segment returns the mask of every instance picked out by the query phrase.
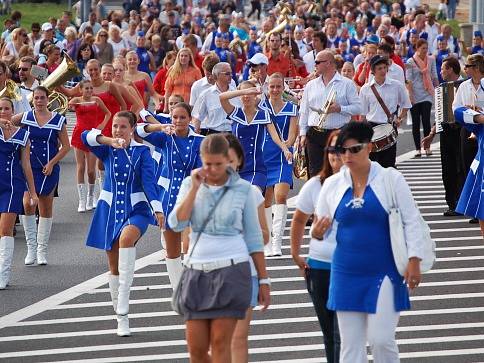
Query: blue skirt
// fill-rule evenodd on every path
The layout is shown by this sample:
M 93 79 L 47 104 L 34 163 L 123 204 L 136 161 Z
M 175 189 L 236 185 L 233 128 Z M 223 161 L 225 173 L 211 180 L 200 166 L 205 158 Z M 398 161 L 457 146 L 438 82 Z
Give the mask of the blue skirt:
M 476 218 L 480 220 L 484 220 L 484 200 L 483 202 L 484 194 L 483 188 L 484 182 L 484 170 L 481 162 L 475 173 L 471 170 L 468 171 L 468 175 L 460 196 L 456 209 L 457 212 L 467 216 Z
M 23 197 L 24 193 L 27 189 L 24 181 L 18 181 L 14 180 L 14 184 L 13 188 L 8 185 L 8 189 L 4 184 L 0 190 L 0 213 L 15 213 L 19 214 L 23 213 Z
M 34 180 L 36 191 L 39 196 L 47 196 L 51 194 L 59 183 L 60 169 L 59 165 L 54 165 L 51 175 L 47 176 L 42 173 L 42 169 L 38 168 L 32 168 Z
M 267 175 L 264 173 L 260 172 L 246 171 L 248 172 L 243 172 L 239 173 L 240 177 L 245 180 L 249 182 L 253 185 L 255 185 L 259 187 L 263 190 L 265 190 L 267 182 Z
M 293 168 L 292 164 L 284 164 L 278 165 L 273 167 L 269 165 L 267 167 L 268 172 L 267 179 L 267 188 L 281 183 L 288 183 L 292 188 L 293 180 L 292 176 L 293 172 Z

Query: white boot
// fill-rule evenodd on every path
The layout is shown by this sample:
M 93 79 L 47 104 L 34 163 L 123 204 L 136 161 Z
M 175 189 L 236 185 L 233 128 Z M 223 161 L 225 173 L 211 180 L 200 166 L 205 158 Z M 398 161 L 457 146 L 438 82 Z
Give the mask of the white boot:
M 25 258 L 25 265 L 31 265 L 35 263 L 37 259 L 37 227 L 35 215 L 22 215 L 21 218 L 26 240 L 27 248 L 27 254 Z
M 131 336 L 131 334 L 129 326 L 129 320 L 128 315 L 117 315 L 117 335 L 121 337 L 126 337 Z
M 136 250 L 135 246 L 130 248 L 119 248 L 118 271 L 119 269 L 119 284 L 118 293 L 117 310 L 116 308 L 118 326 L 117 333 L 118 336 L 130 336 L 129 323 L 128 319 L 130 290 L 133 280 L 136 257 Z
M 86 188 L 85 184 L 78 184 L 77 186 L 78 192 L 79 202 L 77 211 L 81 213 L 86 211 Z
M 265 208 L 265 217 L 267 226 L 269 233 L 269 242 L 265 245 L 264 249 L 264 253 L 266 257 L 268 257 L 273 256 L 272 243 L 271 244 L 272 218 L 272 205 L 271 207 Z
M 274 207 L 273 231 L 272 246 L 273 256 L 282 256 L 281 245 L 287 218 L 287 209 L 288 209 L 286 204 L 275 204 Z
M 97 177 L 98 188 L 99 192 L 97 194 L 94 199 L 94 208 L 98 207 L 97 206 L 97 203 L 99 198 L 100 192 L 103 189 L 104 179 L 105 174 L 104 170 L 99 170 L 98 179 Z
M 0 238 L 0 290 L 5 289 L 9 282 L 11 270 L 11 265 L 13 257 L 14 247 L 14 238 L 9 236 L 4 236 Z
M 118 271 L 119 269 L 119 281 L 118 296 L 117 309 L 116 311 L 118 315 L 127 315 L 129 310 L 129 298 L 130 290 L 133 280 L 134 271 L 136 256 L 136 250 L 135 246 L 130 248 L 119 248 Z
M 39 220 L 37 236 L 37 261 L 38 265 L 47 265 L 47 251 L 50 235 L 52 224 L 52 218 L 39 217 Z
M 166 242 L 163 233 L 161 233 L 160 243 L 161 245 L 161 260 L 165 260 L 166 258 Z
M 95 188 L 95 184 L 88 184 L 87 196 L 86 205 L 86 211 L 90 211 L 90 210 L 94 209 L 94 198 Z
M 167 271 L 172 289 L 175 289 L 179 282 L 182 274 L 183 268 L 181 258 L 181 256 L 173 259 L 167 258 L 165 259 Z
M 116 313 L 117 307 L 118 298 L 119 282 L 119 275 L 115 275 L 109 274 L 108 277 L 110 292 L 114 310 Z

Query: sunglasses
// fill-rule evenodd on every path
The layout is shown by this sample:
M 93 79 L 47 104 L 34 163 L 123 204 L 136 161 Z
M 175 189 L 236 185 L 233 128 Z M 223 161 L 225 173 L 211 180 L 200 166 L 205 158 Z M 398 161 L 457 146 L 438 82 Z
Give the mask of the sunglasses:
M 466 64 L 465 63 L 464 68 L 471 68 L 477 66 L 474 64 Z
M 315 60 L 315 64 L 318 65 L 322 63 L 328 62 L 328 60 Z
M 23 71 L 26 72 L 30 71 L 30 68 L 26 68 L 23 67 L 19 68 L 19 71 Z
M 328 154 L 334 154 L 338 153 L 339 149 L 335 146 L 328 146 L 324 149 L 326 150 Z
M 335 148 L 338 150 L 336 152 L 339 154 L 346 154 L 346 151 L 348 151 L 352 154 L 356 154 L 360 152 L 367 144 L 368 143 L 359 143 L 361 144 L 357 144 L 347 147 L 339 147 Z

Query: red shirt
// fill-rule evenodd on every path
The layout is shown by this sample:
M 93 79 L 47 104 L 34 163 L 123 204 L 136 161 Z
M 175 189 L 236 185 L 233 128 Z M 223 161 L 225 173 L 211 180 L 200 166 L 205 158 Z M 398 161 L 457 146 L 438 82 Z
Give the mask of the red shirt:
M 266 54 L 268 58 L 269 62 L 267 69 L 267 74 L 270 75 L 274 73 L 280 73 L 285 77 L 289 76 L 291 66 L 290 64 L 290 60 L 281 53 L 276 57 L 272 56 L 270 52 Z
M 361 87 L 368 81 L 370 73 L 370 68 L 369 63 L 365 62 L 359 65 L 355 74 L 354 79 L 355 83 Z M 364 82 L 360 82 L 359 79 L 360 74 L 362 74 L 362 72 L 365 72 Z
M 204 75 L 204 71 L 203 70 L 202 65 L 204 58 L 204 56 L 200 55 L 201 54 L 197 52 L 197 53 L 194 57 L 194 62 L 197 67 L 198 67 L 202 74 L 203 75 Z
M 153 83 L 154 90 L 158 93 L 163 96 L 165 93 L 165 84 L 167 76 L 168 70 L 166 67 L 162 67 L 157 73 L 154 78 Z

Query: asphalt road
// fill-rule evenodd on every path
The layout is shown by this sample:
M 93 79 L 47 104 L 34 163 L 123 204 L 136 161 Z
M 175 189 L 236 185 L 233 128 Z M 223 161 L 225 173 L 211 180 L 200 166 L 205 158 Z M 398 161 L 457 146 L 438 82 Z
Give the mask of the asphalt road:
M 77 214 L 77 196 L 73 158 L 70 154 L 62 164 L 60 195 L 55 204 L 55 218 L 49 251 L 49 265 L 26 267 L 23 263 L 26 248 L 21 227 L 16 239 L 14 264 L 10 289 L 0 292 L 0 362 L 107 362 L 152 361 L 187 362 L 183 322 L 169 307 L 170 290 L 164 264 L 160 259 L 158 231 L 152 227 L 138 245 L 138 259 L 131 304 L 130 319 L 134 335 L 130 338 L 115 337 L 115 323 L 107 287 L 105 256 L 102 252 L 84 247 L 84 239 L 92 213 Z M 440 215 L 445 208 L 440 172 L 440 159 L 437 151 L 433 157 L 405 161 L 398 166 L 407 179 L 425 218 L 429 223 L 438 248 L 438 261 L 433 271 L 425 275 L 424 282 L 412 297 L 413 310 L 402 315 L 397 335 L 402 360 L 412 362 L 484 362 L 484 247 L 477 225 L 469 225 L 466 218 L 445 218 Z M 325 362 L 321 334 L 304 285 L 289 256 L 288 231 L 286 233 L 283 258 L 267 260 L 273 284 L 273 303 L 270 310 L 264 313 L 256 313 L 251 330 L 250 344 L 251 362 Z M 399 156 L 413 149 L 411 135 L 405 128 L 399 137 Z M 296 184 L 293 194 L 300 188 Z

